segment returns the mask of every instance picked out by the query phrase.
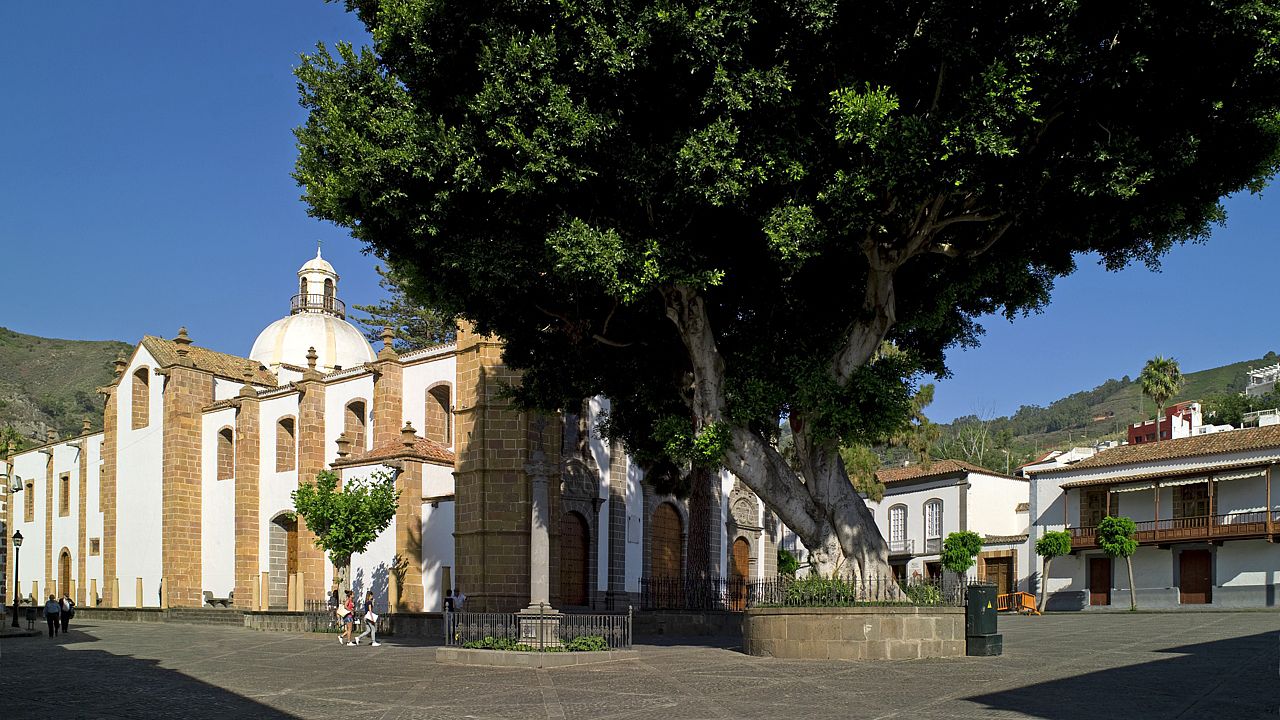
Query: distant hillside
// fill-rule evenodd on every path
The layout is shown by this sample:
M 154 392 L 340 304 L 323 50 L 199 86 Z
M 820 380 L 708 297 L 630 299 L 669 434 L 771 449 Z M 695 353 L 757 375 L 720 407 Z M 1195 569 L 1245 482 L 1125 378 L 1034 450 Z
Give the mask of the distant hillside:
M 994 418 L 962 417 L 941 427 L 944 441 L 972 431 L 976 425 L 985 425 L 985 432 L 996 447 L 1010 449 L 1011 464 L 1015 465 L 1044 450 L 1067 447 L 1105 439 L 1125 439 L 1128 424 L 1155 417 L 1156 407 L 1143 395 L 1136 380 L 1127 375 L 1119 379 L 1110 379 L 1092 389 L 1075 393 L 1044 406 L 1029 405 L 1021 407 L 1014 415 Z M 1263 357 L 1185 374 L 1186 383 L 1182 391 L 1169 403 L 1186 400 L 1202 401 L 1208 396 L 1242 392 L 1247 382 L 1247 369 L 1277 362 L 1276 352 L 1269 352 Z M 984 464 L 995 469 L 1004 470 L 1005 458 L 1002 448 L 997 454 L 986 458 Z M 898 457 L 888 457 L 889 462 L 897 461 Z
M 113 380 L 112 360 L 120 353 L 130 353 L 132 346 L 118 341 L 83 341 L 52 339 L 22 334 L 0 327 L 0 428 L 12 428 L 21 437 L 43 442 L 48 428 L 54 428 L 62 437 L 79 433 L 84 419 L 88 417 L 94 429 L 101 429 L 103 400 L 95 390 Z

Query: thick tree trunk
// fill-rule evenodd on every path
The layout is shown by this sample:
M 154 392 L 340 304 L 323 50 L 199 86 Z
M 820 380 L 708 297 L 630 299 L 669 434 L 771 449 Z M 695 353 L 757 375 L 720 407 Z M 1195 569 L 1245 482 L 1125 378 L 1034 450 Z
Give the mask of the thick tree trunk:
M 771 508 L 808 549 L 814 570 L 824 575 L 839 575 L 862 582 L 876 583 L 880 593 L 896 596 L 899 591 L 888 563 L 888 548 L 865 504 L 851 484 L 840 457 L 838 443 L 831 439 L 814 439 L 800 418 L 792 418 L 798 467 L 792 468 L 776 449 L 760 435 L 727 419 L 724 363 L 718 351 L 703 299 L 689 287 L 674 287 L 665 294 L 668 317 L 673 321 L 687 349 L 694 376 L 691 404 L 699 430 L 719 423 L 729 430 L 730 440 L 724 460 L 726 467 Z M 841 365 L 856 361 L 858 353 L 842 354 Z M 877 332 L 882 332 L 892 319 L 877 323 Z

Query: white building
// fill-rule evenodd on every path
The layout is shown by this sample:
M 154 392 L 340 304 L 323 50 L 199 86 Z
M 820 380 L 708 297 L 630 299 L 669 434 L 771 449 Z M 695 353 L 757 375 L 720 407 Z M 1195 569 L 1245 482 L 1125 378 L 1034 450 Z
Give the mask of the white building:
M 1050 609 L 1077 609 L 1101 606 L 1129 606 L 1129 583 L 1124 561 L 1107 558 L 1096 546 L 1095 526 L 1107 514 L 1127 516 L 1136 522 L 1139 547 L 1133 558 L 1135 590 L 1140 608 L 1199 604 L 1227 607 L 1274 607 L 1280 571 L 1280 546 L 1275 544 L 1280 516 L 1280 496 L 1272 491 L 1276 462 L 1280 460 L 1280 426 L 1267 426 L 1114 448 L 1072 464 L 1032 472 L 1030 511 L 1033 520 L 1027 550 L 1047 531 L 1066 529 L 1072 534 L 1073 552 L 1069 557 L 1054 559 L 1047 582 Z

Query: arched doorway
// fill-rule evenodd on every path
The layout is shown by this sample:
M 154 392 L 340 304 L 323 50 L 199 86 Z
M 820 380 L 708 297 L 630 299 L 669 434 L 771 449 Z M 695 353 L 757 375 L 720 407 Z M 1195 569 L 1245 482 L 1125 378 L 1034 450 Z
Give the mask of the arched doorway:
M 587 572 L 589 540 L 589 530 L 584 519 L 577 512 L 569 512 L 562 515 L 560 542 L 560 569 L 561 591 L 563 601 L 566 605 L 585 606 L 589 604 L 588 595 Z
M 739 537 L 732 545 L 729 573 L 729 609 L 733 611 L 741 611 L 745 610 L 747 594 L 747 585 L 750 575 L 749 569 L 750 563 L 750 544 L 746 538 Z
M 288 592 L 289 578 L 297 572 L 298 555 L 297 550 L 297 520 L 287 514 L 283 514 L 273 519 L 269 528 L 269 577 L 268 604 L 271 609 L 287 609 L 289 604 Z
M 63 548 L 59 556 L 58 586 L 57 593 L 59 596 L 63 594 L 71 595 L 71 569 L 72 565 L 71 556 L 67 548 Z

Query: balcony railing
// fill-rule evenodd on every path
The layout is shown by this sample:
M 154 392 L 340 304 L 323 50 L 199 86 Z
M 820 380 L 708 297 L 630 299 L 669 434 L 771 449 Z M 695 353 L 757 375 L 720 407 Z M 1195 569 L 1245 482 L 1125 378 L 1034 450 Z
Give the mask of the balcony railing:
M 924 545 L 924 554 L 929 555 L 936 554 L 940 554 L 942 549 L 942 537 L 935 537 L 933 538 L 926 538 Z
M 890 552 L 894 554 L 910 554 L 914 553 L 914 541 L 911 539 L 890 539 L 889 544 Z
M 291 314 L 297 314 L 303 312 L 323 312 L 335 315 L 341 318 L 345 318 L 345 303 L 335 297 L 321 294 L 299 294 L 292 297 L 291 302 Z
M 1265 537 L 1270 533 L 1275 533 L 1280 521 L 1280 511 L 1272 511 L 1272 522 L 1268 524 L 1267 511 L 1255 511 L 1136 522 L 1136 538 L 1139 544 L 1153 544 L 1194 540 Z M 1073 549 L 1096 547 L 1096 527 L 1069 528 Z

